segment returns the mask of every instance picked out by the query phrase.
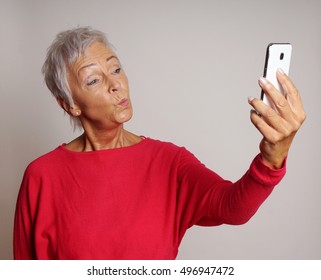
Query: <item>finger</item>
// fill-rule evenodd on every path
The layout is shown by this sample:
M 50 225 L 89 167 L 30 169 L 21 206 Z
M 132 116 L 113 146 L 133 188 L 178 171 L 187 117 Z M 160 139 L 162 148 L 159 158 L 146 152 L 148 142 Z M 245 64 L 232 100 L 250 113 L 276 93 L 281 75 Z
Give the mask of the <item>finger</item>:
M 279 69 L 277 73 L 277 77 L 279 82 L 284 90 L 286 97 L 287 100 L 291 108 L 291 109 L 295 114 L 297 118 L 303 122 L 306 117 L 306 114 L 304 110 L 302 101 L 301 96 L 299 92 L 291 80 L 283 71 L 283 70 Z
M 264 78 L 260 78 L 259 81 L 259 85 L 268 96 L 275 106 L 276 109 L 280 115 L 286 119 L 288 119 L 292 117 L 292 110 L 287 100 L 284 95 L 275 88 L 268 80 Z
M 288 135 L 292 133 L 292 126 L 289 125 L 289 122 L 284 119 L 273 109 L 269 106 L 262 102 L 262 101 L 255 98 L 250 98 L 249 100 L 249 104 L 253 107 L 266 124 L 273 128 L 276 131 L 284 135 Z
M 267 124 L 258 114 L 255 110 L 251 110 L 251 114 L 250 117 L 251 121 L 253 124 L 259 131 L 266 140 L 267 142 L 272 143 L 277 143 L 279 140 L 280 136 L 278 132 L 272 127 Z

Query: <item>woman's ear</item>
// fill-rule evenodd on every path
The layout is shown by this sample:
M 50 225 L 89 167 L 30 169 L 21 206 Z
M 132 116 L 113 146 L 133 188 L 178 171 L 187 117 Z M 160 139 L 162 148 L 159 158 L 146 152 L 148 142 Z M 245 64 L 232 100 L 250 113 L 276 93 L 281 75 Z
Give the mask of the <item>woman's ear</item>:
M 68 114 L 71 116 L 75 117 L 79 117 L 81 113 L 81 111 L 79 109 L 72 107 L 68 104 L 67 103 L 67 102 L 60 97 L 58 97 L 56 98 L 57 102 L 62 109 Z
M 57 102 L 61 108 L 69 114 L 69 110 L 70 106 L 64 101 L 66 100 L 64 100 L 60 97 L 58 97 L 56 98 Z

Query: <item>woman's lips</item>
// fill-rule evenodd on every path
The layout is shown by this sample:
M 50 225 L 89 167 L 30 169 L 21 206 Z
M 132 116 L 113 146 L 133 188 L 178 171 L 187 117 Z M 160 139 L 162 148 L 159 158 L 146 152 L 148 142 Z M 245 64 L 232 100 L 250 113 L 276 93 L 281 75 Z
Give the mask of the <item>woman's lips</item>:
M 127 107 L 129 104 L 129 100 L 127 98 L 123 98 L 117 105 L 123 107 Z

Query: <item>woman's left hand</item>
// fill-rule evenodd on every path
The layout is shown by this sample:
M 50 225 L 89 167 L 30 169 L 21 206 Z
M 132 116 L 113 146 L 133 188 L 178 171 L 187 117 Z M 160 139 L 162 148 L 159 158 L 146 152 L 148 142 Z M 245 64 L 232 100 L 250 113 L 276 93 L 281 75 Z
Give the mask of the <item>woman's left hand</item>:
M 260 144 L 261 157 L 264 163 L 271 168 L 277 169 L 282 167 L 284 161 L 288 154 L 289 149 L 296 133 L 299 129 L 306 118 L 306 114 L 303 107 L 300 95 L 298 91 L 288 76 L 281 71 L 277 71 L 277 78 L 283 89 L 285 94 L 283 95 L 268 81 L 262 77 L 259 81 L 259 85 L 274 104 L 277 110 L 272 109 L 271 107 L 265 104 L 261 100 L 254 98 L 249 98 L 248 103 L 255 109 L 251 111 L 251 121 L 263 136 L 263 138 Z

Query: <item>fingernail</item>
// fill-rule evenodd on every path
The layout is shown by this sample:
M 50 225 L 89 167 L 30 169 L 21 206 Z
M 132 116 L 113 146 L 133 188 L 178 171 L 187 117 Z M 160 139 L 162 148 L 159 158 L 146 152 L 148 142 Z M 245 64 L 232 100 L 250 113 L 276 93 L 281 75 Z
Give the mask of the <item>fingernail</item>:
M 282 75 L 283 75 L 286 73 L 282 70 L 284 69 L 278 68 L 277 71 Z
M 259 80 L 261 84 L 266 85 L 268 84 L 268 82 L 266 78 L 262 77 L 259 79 Z
M 248 102 L 251 103 L 255 98 L 250 96 L 249 98 L 248 96 Z

